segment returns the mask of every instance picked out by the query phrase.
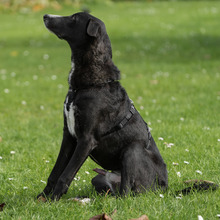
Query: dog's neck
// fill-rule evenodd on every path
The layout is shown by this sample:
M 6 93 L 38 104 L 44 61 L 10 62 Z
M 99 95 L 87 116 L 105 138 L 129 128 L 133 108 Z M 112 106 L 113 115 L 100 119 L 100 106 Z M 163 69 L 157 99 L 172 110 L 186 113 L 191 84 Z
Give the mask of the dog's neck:
M 68 81 L 71 88 L 75 90 L 89 87 L 103 85 L 110 82 L 114 81 L 118 81 L 120 78 L 120 72 L 116 66 L 114 64 L 111 58 L 111 54 L 96 54 L 91 50 L 85 53 L 84 51 L 76 50 L 72 52 L 71 61 L 72 65 L 71 72 L 70 70 Z

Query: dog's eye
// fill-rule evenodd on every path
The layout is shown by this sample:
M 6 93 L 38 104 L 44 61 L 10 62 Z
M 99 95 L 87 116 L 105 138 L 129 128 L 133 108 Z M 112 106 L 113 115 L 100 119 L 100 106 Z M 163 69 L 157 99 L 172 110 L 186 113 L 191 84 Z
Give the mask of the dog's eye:
M 75 21 L 77 20 L 77 17 L 74 15 L 72 15 L 72 20 Z

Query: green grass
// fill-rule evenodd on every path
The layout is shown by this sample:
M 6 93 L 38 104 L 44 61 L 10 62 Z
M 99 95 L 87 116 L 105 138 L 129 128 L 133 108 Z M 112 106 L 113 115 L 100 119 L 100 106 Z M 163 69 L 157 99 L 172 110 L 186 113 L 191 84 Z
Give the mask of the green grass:
M 58 154 L 62 137 L 62 111 L 64 98 L 67 91 L 67 82 L 68 72 L 71 66 L 70 59 L 70 51 L 67 44 L 48 32 L 42 22 L 43 13 L 49 13 L 67 15 L 76 12 L 78 8 L 63 7 L 61 11 L 47 10 L 36 13 L 20 14 L 22 13 L 0 13 L 0 135 L 2 139 L 0 146 L 0 203 L 6 203 L 4 210 L 0 214 L 0 219 L 88 219 L 93 216 L 104 212 L 109 213 L 117 209 L 114 219 L 127 219 L 136 217 L 146 214 L 151 219 L 196 219 L 199 214 L 205 219 L 217 219 L 216 215 L 220 213 L 220 190 L 214 192 L 196 193 L 184 197 L 180 200 L 173 197 L 173 192 L 183 187 L 183 180 L 198 178 L 220 183 L 220 141 L 220 73 L 220 37 L 219 21 L 220 17 L 220 2 L 214 1 L 194 2 L 165 2 L 145 3 L 129 2 L 123 3 L 93 4 L 89 6 L 93 14 L 102 19 L 105 23 L 112 42 L 114 62 L 121 71 L 121 82 L 134 102 L 143 117 L 149 124 L 152 129 L 152 133 L 167 165 L 169 173 L 169 188 L 162 199 L 158 193 L 148 193 L 134 197 L 129 196 L 125 199 L 99 196 L 93 190 L 90 181 L 95 174 L 91 171 L 98 166 L 89 159 L 79 171 L 80 180 L 73 182 L 68 192 L 59 202 L 42 204 L 36 201 L 37 194 L 41 192 L 45 185 L 41 180 L 46 181 Z M 83 206 L 67 199 L 86 194 L 92 199 L 90 204 Z M 175 144 L 171 148 L 167 148 L 164 142 Z M 173 166 L 173 162 L 178 162 L 179 166 Z M 177 172 L 181 172 L 181 177 L 177 177 Z M 200 170 L 202 175 L 198 174 L 195 170 Z M 163 137 L 163 141 L 157 139 Z M 188 161 L 188 165 L 183 162 Z M 84 172 L 89 171 L 89 175 Z

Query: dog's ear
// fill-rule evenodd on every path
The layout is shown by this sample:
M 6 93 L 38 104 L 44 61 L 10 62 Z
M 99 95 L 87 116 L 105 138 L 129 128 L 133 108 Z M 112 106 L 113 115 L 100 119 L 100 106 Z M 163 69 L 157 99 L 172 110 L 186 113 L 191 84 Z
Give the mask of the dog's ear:
M 87 33 L 89 36 L 96 37 L 98 36 L 98 32 L 100 27 L 100 24 L 96 22 L 92 19 L 91 18 L 87 27 Z

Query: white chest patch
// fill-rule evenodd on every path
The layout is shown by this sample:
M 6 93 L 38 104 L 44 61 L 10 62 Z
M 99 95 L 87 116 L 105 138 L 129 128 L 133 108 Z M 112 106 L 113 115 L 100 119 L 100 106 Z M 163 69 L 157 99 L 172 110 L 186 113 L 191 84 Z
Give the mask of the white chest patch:
M 68 97 L 67 97 L 65 102 L 64 105 L 64 112 L 66 117 L 68 129 L 70 133 L 72 136 L 76 136 L 75 131 L 75 118 L 74 114 L 75 110 L 75 105 L 74 107 L 73 102 L 69 103 L 68 102 Z
M 70 96 L 67 96 L 67 97 L 64 104 L 64 111 L 66 118 L 67 122 L 67 126 L 69 131 L 72 136 L 76 136 L 75 129 L 75 107 L 76 107 L 73 103 L 73 98 L 72 100 L 71 95 L 70 93 Z M 72 66 L 71 70 L 69 74 L 68 81 L 71 88 L 71 79 L 73 74 L 74 74 L 75 66 L 75 65 L 73 61 L 72 62 Z M 70 88 L 69 92 L 71 93 L 71 91 L 72 91 Z
M 68 79 L 69 85 L 71 84 L 71 79 L 75 69 L 75 65 L 73 61 L 72 60 L 72 64 L 71 62 L 72 66 L 71 71 L 70 71 Z

